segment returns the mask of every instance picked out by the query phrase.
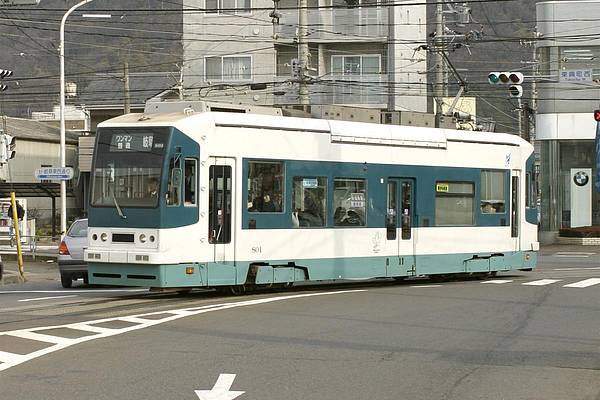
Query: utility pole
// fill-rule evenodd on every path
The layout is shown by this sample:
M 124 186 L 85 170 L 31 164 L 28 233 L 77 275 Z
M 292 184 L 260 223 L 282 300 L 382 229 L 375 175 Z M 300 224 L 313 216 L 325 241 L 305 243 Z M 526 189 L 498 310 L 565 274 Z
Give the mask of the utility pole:
M 443 113 L 442 107 L 444 94 L 447 89 L 446 75 L 444 58 L 442 52 L 445 51 L 443 47 L 444 23 L 444 11 L 442 2 L 438 1 L 436 5 L 436 28 L 434 40 L 435 56 L 434 58 L 435 62 L 435 74 L 436 78 L 434 96 L 436 103 L 436 118 L 438 122 Z
M 396 103 L 395 92 L 395 81 L 396 83 L 395 74 L 395 7 L 391 5 L 391 0 L 388 0 L 388 48 L 388 111 L 394 111 Z
M 179 77 L 178 84 L 179 100 L 184 100 L 184 89 L 183 85 L 184 79 L 184 66 L 183 61 L 181 65 L 179 68 Z
M 310 104 L 307 80 L 308 76 L 309 56 L 309 48 L 307 39 L 308 33 L 307 25 L 308 19 L 308 0 L 298 0 L 298 11 L 299 13 L 298 18 L 299 22 L 298 31 L 298 53 L 299 75 L 299 98 L 300 104 L 306 108 Z
M 130 113 L 130 90 L 129 71 L 128 62 L 125 62 L 124 65 L 124 113 L 126 114 Z
M 530 121 L 530 112 L 532 111 L 527 101 L 525 101 L 522 106 L 523 110 L 522 109 L 523 121 L 523 132 L 522 136 L 526 141 L 531 142 Z

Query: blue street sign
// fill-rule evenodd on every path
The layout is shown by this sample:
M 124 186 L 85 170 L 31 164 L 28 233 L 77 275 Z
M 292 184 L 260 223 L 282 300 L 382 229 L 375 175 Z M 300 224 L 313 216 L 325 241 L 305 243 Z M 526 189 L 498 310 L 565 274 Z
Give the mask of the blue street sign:
M 35 178 L 39 180 L 69 180 L 73 178 L 74 174 L 73 168 L 69 167 L 61 168 L 63 167 L 46 167 L 42 168 L 35 169 Z

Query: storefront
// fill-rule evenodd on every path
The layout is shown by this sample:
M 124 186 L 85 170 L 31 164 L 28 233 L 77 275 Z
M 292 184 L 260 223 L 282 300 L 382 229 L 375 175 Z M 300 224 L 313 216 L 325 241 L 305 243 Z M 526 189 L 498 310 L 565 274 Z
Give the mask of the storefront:
M 574 114 L 543 114 L 537 116 L 537 139 L 541 145 L 540 191 L 541 199 L 540 240 L 544 242 L 555 242 L 559 229 L 596 225 L 600 226 L 600 194 L 593 189 L 594 183 L 596 156 L 595 143 L 596 123 L 593 117 L 593 112 Z

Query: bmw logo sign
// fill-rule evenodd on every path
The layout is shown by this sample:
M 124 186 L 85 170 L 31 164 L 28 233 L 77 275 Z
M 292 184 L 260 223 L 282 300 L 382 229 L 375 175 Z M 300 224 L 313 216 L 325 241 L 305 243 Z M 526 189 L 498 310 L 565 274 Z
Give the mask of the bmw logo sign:
M 573 178 L 574 183 L 578 186 L 584 186 L 588 183 L 589 179 L 589 177 L 585 172 L 581 171 L 580 171 L 576 173 Z

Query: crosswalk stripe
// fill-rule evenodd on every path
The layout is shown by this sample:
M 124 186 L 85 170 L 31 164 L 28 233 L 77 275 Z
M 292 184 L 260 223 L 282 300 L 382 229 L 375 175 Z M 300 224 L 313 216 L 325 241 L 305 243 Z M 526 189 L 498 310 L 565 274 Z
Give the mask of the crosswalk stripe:
M 481 283 L 488 284 L 500 284 L 509 283 L 513 282 L 513 280 L 488 280 Z
M 553 283 L 559 282 L 561 280 L 551 279 L 541 279 L 543 280 L 539 280 L 523 283 L 523 285 L 536 286 L 542 286 L 549 285 Z
M 577 288 L 584 288 L 595 285 L 600 284 L 600 278 L 592 278 L 566 285 L 562 286 L 564 287 Z

